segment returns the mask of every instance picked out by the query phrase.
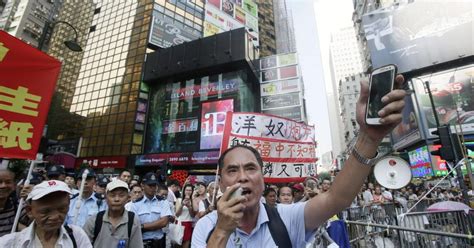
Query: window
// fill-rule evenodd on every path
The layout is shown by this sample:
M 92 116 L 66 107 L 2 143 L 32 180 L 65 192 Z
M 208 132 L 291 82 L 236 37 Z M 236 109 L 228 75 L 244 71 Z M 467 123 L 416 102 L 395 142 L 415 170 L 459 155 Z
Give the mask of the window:
M 91 25 L 89 32 L 90 33 L 96 31 L 96 25 L 92 26 Z
M 94 11 L 94 15 L 100 13 L 101 8 L 99 7 L 100 8 L 96 8 Z

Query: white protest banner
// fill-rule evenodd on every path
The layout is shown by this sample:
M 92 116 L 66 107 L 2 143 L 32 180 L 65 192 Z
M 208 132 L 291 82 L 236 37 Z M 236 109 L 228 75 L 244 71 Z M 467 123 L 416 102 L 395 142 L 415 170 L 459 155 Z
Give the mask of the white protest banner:
M 270 183 L 282 183 L 303 181 L 307 176 L 316 176 L 316 152 L 315 131 L 314 127 L 285 118 L 259 113 L 248 113 L 244 112 L 234 113 L 227 113 L 221 149 L 221 153 L 232 146 L 239 145 L 245 145 L 253 147 L 261 154 L 264 164 L 263 171 L 265 182 Z

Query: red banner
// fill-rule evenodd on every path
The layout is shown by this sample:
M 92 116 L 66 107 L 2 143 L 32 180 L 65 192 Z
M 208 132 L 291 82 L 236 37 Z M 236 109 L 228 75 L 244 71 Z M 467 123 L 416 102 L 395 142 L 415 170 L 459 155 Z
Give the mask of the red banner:
M 3 31 L 0 31 L 0 143 L 0 157 L 6 158 L 35 159 L 38 149 L 44 126 L 49 109 L 52 95 L 60 72 L 61 63 L 57 60 Z

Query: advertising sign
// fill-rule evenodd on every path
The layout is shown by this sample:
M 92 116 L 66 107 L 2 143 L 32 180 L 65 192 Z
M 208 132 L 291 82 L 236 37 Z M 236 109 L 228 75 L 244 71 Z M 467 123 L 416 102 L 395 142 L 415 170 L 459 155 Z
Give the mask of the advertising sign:
M 447 174 L 447 172 L 448 174 L 446 161 L 441 159 L 440 156 L 431 155 L 432 166 L 433 170 L 435 176 L 443 176 Z M 430 151 L 434 151 L 439 149 L 442 146 L 440 145 L 429 145 Z
M 407 95 L 405 98 L 405 106 L 402 112 L 402 122 L 394 128 L 391 135 L 392 137 L 392 144 L 395 149 L 402 149 L 422 139 L 420 131 L 414 104 L 413 100 L 411 95 Z
M 126 166 L 126 160 L 127 160 L 125 156 L 111 156 L 107 157 L 87 157 L 77 158 L 76 161 L 75 167 L 78 168 L 84 163 L 89 165 L 89 167 L 94 169 L 97 168 L 125 168 Z
M 206 0 L 207 4 L 205 5 L 210 4 L 211 4 L 218 8 L 222 7 L 221 6 L 221 0 Z
M 60 62 L 35 48 L 1 30 L 0 31 L 0 148 L 0 157 L 7 158 L 30 159 L 36 159 L 36 157 L 50 105 L 51 99 L 61 67 Z
M 409 156 L 410 165 L 413 177 L 418 177 L 433 176 L 433 171 L 432 171 L 430 154 L 428 150 L 427 146 L 424 146 L 408 152 Z
M 297 54 L 295 53 L 288 53 L 286 54 L 281 54 L 277 55 L 278 59 L 278 65 L 280 66 L 284 66 L 293 65 L 297 64 Z
M 235 19 L 243 24 L 247 23 L 246 22 L 246 15 L 243 9 L 240 7 L 236 5 L 234 5 L 235 11 Z
M 203 29 L 204 37 L 205 37 L 220 33 L 221 31 L 218 27 L 206 21 L 204 21 L 204 31 Z
M 224 129 L 225 120 L 227 112 L 234 112 L 233 99 L 225 99 L 227 100 L 222 100 L 210 102 L 205 102 L 201 104 L 201 130 L 200 149 L 219 149 L 221 145 L 222 137 Z
M 227 31 L 243 27 L 244 25 L 236 20 L 232 17 L 212 5 L 206 4 L 205 7 L 205 21 L 206 21 L 214 25 L 223 31 Z
M 372 65 L 375 68 L 388 64 L 397 64 L 398 72 L 402 73 L 457 59 L 473 55 L 472 43 L 474 43 L 472 5 L 472 1 L 444 1 L 418 0 L 408 4 L 395 5 L 391 8 L 375 10 L 363 16 L 362 23 L 371 57 Z M 452 45 L 455 40 L 457 45 Z M 416 21 L 412 18 L 416 17 Z
M 229 0 L 223 0 L 222 3 L 222 11 L 223 11 L 227 14 L 233 17 L 234 15 L 234 4 Z
M 267 69 L 277 67 L 277 56 L 268 56 L 270 57 L 265 57 L 260 59 L 260 69 Z
M 259 16 L 258 15 L 258 8 L 256 3 L 252 0 L 243 0 L 243 9 L 250 14 L 255 17 Z
M 417 95 L 420 108 L 420 116 L 424 119 L 425 129 L 430 129 L 426 136 L 433 138 L 431 132 L 436 130 L 436 124 L 429 96 L 424 89 L 423 81 L 429 81 L 434 103 L 439 120 L 440 125 L 451 124 L 453 132 L 457 132 L 453 125 L 461 124 L 464 133 L 474 133 L 474 94 L 473 90 L 474 84 L 473 78 L 474 74 L 474 64 L 469 65 L 469 66 L 441 72 L 437 74 L 421 77 L 412 81 Z M 459 126 L 456 130 L 460 130 Z
M 186 99 L 192 97 L 192 98 L 199 97 L 202 95 L 211 96 L 216 95 L 220 93 L 227 93 L 237 91 L 239 86 L 239 80 L 228 80 L 220 82 L 210 83 L 206 85 L 194 85 L 190 87 L 187 87 L 175 89 L 169 89 L 170 93 L 169 94 L 171 100 L 181 99 Z
M 174 24 L 167 21 L 163 18 L 158 15 L 159 11 L 154 11 L 153 19 L 151 27 L 151 30 L 149 38 L 149 43 L 162 48 L 166 48 L 186 42 L 200 38 L 199 36 L 178 27 Z
M 258 113 L 229 113 L 227 115 L 223 139 L 221 148 L 221 152 L 235 145 L 244 145 L 251 146 L 257 150 L 261 155 L 264 163 L 263 170 L 265 182 L 272 183 L 297 182 L 302 181 L 307 177 L 316 175 L 316 146 L 314 132 L 314 127 L 310 126 L 287 119 Z
M 291 119 L 297 121 L 301 121 L 302 119 L 301 107 L 299 106 L 295 106 L 297 107 L 283 108 L 267 110 L 263 110 L 263 113 L 280 117 Z
M 299 79 L 291 79 L 293 80 L 275 81 L 269 83 L 265 83 L 260 85 L 261 91 L 261 96 L 267 96 L 279 94 L 284 94 L 289 93 L 296 92 L 300 91 L 300 84 Z
M 267 82 L 270 81 L 286 79 L 295 78 L 299 76 L 298 71 L 298 66 L 296 65 L 291 65 L 293 66 L 281 67 L 272 69 L 264 70 L 261 71 L 261 83 Z
M 135 159 L 135 166 L 161 166 L 166 159 L 174 165 L 185 165 L 208 164 L 217 164 L 219 156 L 219 151 L 206 151 L 202 152 L 193 152 L 171 153 L 149 154 L 137 155 Z
M 177 133 L 182 132 L 193 132 L 198 130 L 198 120 L 199 119 L 196 118 L 192 119 L 186 119 L 166 121 L 163 121 L 163 129 L 162 133 L 165 134 Z
M 301 105 L 299 93 L 298 92 L 296 93 L 282 94 L 278 95 L 268 96 L 262 97 L 262 110 L 275 108 L 286 107 L 292 106 Z
M 297 53 L 288 53 L 284 54 L 280 54 L 266 57 L 260 59 L 260 68 L 261 70 L 268 69 L 276 67 L 283 67 L 293 65 L 297 65 L 298 61 L 297 57 Z

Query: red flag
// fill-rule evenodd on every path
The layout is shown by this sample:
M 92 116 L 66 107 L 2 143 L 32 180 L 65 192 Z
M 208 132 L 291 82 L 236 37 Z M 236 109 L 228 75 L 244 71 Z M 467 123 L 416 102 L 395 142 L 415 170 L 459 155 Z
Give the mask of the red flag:
M 62 64 L 57 60 L 3 31 L 0 31 L 0 149 L 0 158 L 35 159 L 39 146 L 44 126 L 50 106 L 51 99 L 60 70 Z

